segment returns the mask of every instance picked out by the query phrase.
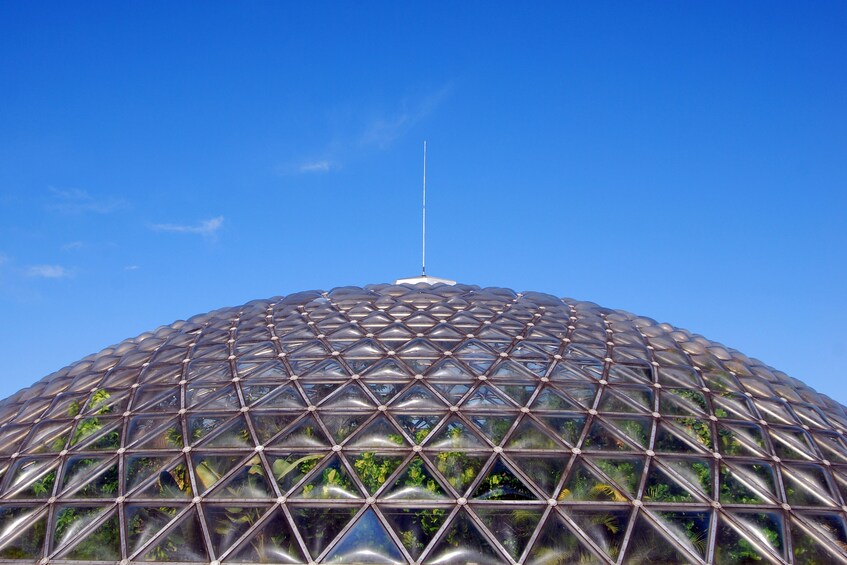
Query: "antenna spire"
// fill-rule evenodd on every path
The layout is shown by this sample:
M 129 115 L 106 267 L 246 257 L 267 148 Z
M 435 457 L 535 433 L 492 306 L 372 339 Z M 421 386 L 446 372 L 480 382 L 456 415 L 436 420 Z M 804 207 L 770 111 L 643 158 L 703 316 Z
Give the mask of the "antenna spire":
M 425 266 L 426 244 L 426 141 L 424 141 L 423 146 L 423 192 L 422 215 L 422 276 L 426 277 Z

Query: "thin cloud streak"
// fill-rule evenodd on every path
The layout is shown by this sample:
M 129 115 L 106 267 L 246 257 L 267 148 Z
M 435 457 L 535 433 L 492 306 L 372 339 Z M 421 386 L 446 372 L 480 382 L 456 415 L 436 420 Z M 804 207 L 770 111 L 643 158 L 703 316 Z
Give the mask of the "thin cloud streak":
M 151 230 L 161 232 L 180 233 L 193 234 L 205 236 L 212 236 L 222 227 L 224 219 L 223 215 L 203 221 L 196 225 L 172 224 L 155 224 L 151 226 Z
M 424 98 L 416 104 L 410 105 L 407 100 L 403 102 L 404 109 L 394 116 L 378 118 L 368 125 L 358 139 L 359 144 L 365 146 L 375 146 L 381 149 L 385 149 L 406 133 L 416 124 L 434 112 L 452 89 L 449 84 Z
M 46 206 L 50 210 L 66 214 L 81 214 L 85 213 L 108 214 L 120 209 L 127 207 L 127 202 L 121 199 L 111 198 L 101 200 L 94 197 L 84 190 L 78 189 L 69 189 L 65 190 L 51 187 L 49 189 L 55 200 Z
M 299 172 L 304 173 L 320 173 L 327 172 L 334 168 L 335 168 L 332 162 L 328 160 L 321 160 L 317 161 L 311 161 L 302 163 L 298 168 Z
M 70 276 L 70 272 L 65 268 L 59 265 L 48 265 L 32 265 L 24 268 L 24 274 L 29 277 L 37 278 L 58 279 L 66 278 Z

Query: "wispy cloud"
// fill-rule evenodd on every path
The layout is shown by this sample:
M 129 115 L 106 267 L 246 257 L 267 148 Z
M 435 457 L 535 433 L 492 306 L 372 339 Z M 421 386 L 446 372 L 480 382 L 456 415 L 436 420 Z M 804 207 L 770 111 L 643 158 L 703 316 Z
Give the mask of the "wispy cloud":
M 224 219 L 223 215 L 217 217 L 202 221 L 198 224 L 194 225 L 178 224 L 155 224 L 151 226 L 152 230 L 161 232 L 182 233 L 193 234 L 205 236 L 212 236 L 222 227 Z
M 425 95 L 412 96 L 402 99 L 391 109 L 382 108 L 369 113 L 370 118 L 354 123 L 342 118 L 343 125 L 329 132 L 329 140 L 324 148 L 313 152 L 311 158 L 289 161 L 276 168 L 276 172 L 282 175 L 294 175 L 327 173 L 341 169 L 346 163 L 359 159 L 370 152 L 385 150 L 411 131 L 418 124 L 434 113 L 449 95 L 452 89 L 452 84 L 448 83 Z M 361 111 L 352 112 L 356 116 L 361 116 Z M 340 112 L 345 115 L 351 112 Z M 321 158 L 314 158 L 315 154 Z
M 84 242 L 80 241 L 71 241 L 61 245 L 61 250 L 66 251 L 70 251 L 80 249 L 84 247 Z
M 317 160 L 315 161 L 308 161 L 301 163 L 298 167 L 298 171 L 302 173 L 320 173 L 327 172 L 336 167 L 331 160 Z
M 66 268 L 59 265 L 43 265 L 33 265 L 25 267 L 23 272 L 27 277 L 39 278 L 58 279 L 70 277 L 70 273 Z
M 135 271 L 140 269 L 141 267 L 138 265 L 129 265 L 124 267 L 124 271 Z
M 421 99 L 413 101 L 407 99 L 403 101 L 401 110 L 392 114 L 378 117 L 368 124 L 358 140 L 361 145 L 370 146 L 375 146 L 381 149 L 385 149 L 406 133 L 415 125 L 435 111 L 435 110 L 449 94 L 452 87 L 448 84 Z
M 127 202 L 121 199 L 111 197 L 102 199 L 94 197 L 85 190 L 77 189 L 58 189 L 54 187 L 50 187 L 50 191 L 53 197 L 52 201 L 47 205 L 48 209 L 62 213 L 69 214 L 80 214 L 85 213 L 108 214 L 127 206 Z

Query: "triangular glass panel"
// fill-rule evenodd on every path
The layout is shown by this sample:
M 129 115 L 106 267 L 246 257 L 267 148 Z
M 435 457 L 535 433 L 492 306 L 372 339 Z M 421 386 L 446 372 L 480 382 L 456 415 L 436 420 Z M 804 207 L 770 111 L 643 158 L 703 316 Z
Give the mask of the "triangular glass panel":
M 132 495 L 141 498 L 157 498 L 172 499 L 189 498 L 193 496 L 188 467 L 183 456 L 179 456 L 166 465 L 164 469 L 155 470 L 148 477 L 156 473 L 156 479 L 152 481 L 146 480 L 138 485 L 148 484 Z M 138 464 L 142 465 L 147 464 L 143 456 Z
M 429 339 L 440 341 L 451 341 L 462 340 L 465 338 L 465 334 L 455 329 L 454 327 L 447 323 L 440 323 L 433 328 L 426 334 Z
M 465 510 L 460 510 L 432 550 L 425 562 L 433 564 L 450 563 L 500 563 L 505 560 L 492 546 L 485 535 L 475 526 L 474 522 Z
M 397 383 L 367 382 L 367 385 L 372 394 L 374 394 L 382 405 L 388 404 L 405 385 Z
M 720 453 L 724 455 L 753 456 L 760 457 L 767 454 L 762 429 L 758 426 L 753 424 L 739 423 L 730 425 L 718 423 L 718 443 Z
M 136 556 L 136 560 L 147 562 L 165 561 L 170 562 L 210 562 L 210 557 L 206 550 L 199 518 L 195 509 L 191 508 L 183 517 L 176 526 L 170 529 L 148 548 L 140 558 Z
M 792 427 L 774 426 L 770 426 L 770 432 L 775 454 L 783 459 L 788 459 L 805 461 L 818 459 L 814 449 L 811 447 L 808 435 L 801 429 Z
M 18 507 L 2 506 L 0 510 L 0 558 L 7 559 L 25 559 L 29 562 L 36 562 L 42 555 L 47 520 L 46 513 L 39 512 L 37 508 L 29 507 Z
M 720 467 L 720 502 L 724 504 L 763 504 L 772 503 L 776 497 L 774 490 L 774 473 L 770 465 L 765 463 L 734 463 L 732 467 L 722 463 Z
M 308 383 L 302 383 L 302 387 L 305 392 L 308 399 L 311 404 L 317 405 L 327 397 L 338 389 L 341 383 L 337 382 L 323 383 L 310 382 Z
M 442 356 L 441 350 L 428 340 L 421 338 L 416 338 L 409 342 L 399 350 L 398 355 L 404 358 L 411 359 L 436 359 Z
M 697 390 L 677 388 L 679 389 L 662 389 L 660 396 L 660 412 L 664 415 L 679 415 L 683 416 L 696 415 L 702 415 L 706 413 L 706 401 L 703 393 Z
M 211 384 L 208 386 L 195 386 L 187 387 L 186 396 L 186 407 L 193 410 L 202 407 L 207 410 L 236 410 L 240 408 L 240 403 L 236 392 L 233 386 L 229 384 Z
M 666 418 L 662 420 L 669 428 L 673 428 L 675 434 L 681 438 L 686 440 L 696 451 L 703 453 L 708 453 L 713 447 L 711 423 L 705 419 L 700 419 L 693 417 L 687 417 L 685 418 Z
M 534 500 L 539 499 L 512 471 L 499 456 L 474 491 L 473 498 L 479 500 Z
M 195 445 L 203 439 L 217 430 L 226 422 L 230 419 L 231 414 L 216 415 L 199 413 L 197 414 L 190 414 L 187 419 L 187 423 L 190 441 L 192 445 Z
M 79 422 L 71 438 L 69 446 L 72 451 L 114 451 L 121 447 L 121 435 L 123 424 L 123 418 L 110 418 L 94 417 L 84 419 Z
M 199 445 L 206 449 L 215 448 L 237 448 L 254 447 L 254 443 L 249 432 L 244 416 L 238 415 L 230 422 L 223 426 L 213 434 L 209 434 L 208 438 L 201 441 Z
M 467 415 L 468 420 L 488 439 L 495 445 L 499 444 L 510 429 L 517 417 L 518 412 L 506 412 L 505 411 L 495 414 L 480 414 L 472 413 Z
M 364 513 L 360 515 L 353 525 L 325 557 L 324 561 L 331 563 L 384 563 L 393 564 L 405 561 L 402 552 L 399 550 L 372 508 L 368 508 Z
M 321 380 L 340 379 L 345 380 L 349 378 L 347 371 L 336 361 L 332 359 L 328 359 L 317 364 L 299 377 L 306 380 L 312 379 L 315 380 Z
M 165 466 L 172 461 L 173 455 L 158 456 L 154 455 L 137 455 L 133 454 L 126 456 L 125 463 L 125 483 L 124 492 L 128 492 L 164 470 Z
M 406 341 L 413 337 L 415 334 L 400 322 L 389 325 L 378 333 L 379 339 L 383 341 Z
M 563 449 L 562 444 L 550 434 L 539 426 L 530 417 L 524 417 L 505 445 L 506 449 L 527 449 L 550 450 L 559 450 Z
M 143 505 L 125 505 L 125 511 L 127 534 L 127 549 L 130 555 L 134 554 L 155 535 L 166 527 L 177 515 L 183 507 L 162 505 L 151 506 Z
M 653 379 L 652 372 L 649 366 L 635 365 L 624 365 L 616 363 L 610 367 L 607 381 L 614 383 L 652 383 Z
M 115 459 L 110 461 L 105 465 L 101 462 L 90 457 L 86 459 L 74 458 L 67 463 L 66 472 L 66 482 L 63 496 L 76 499 L 85 498 L 111 498 L 117 496 L 119 484 L 118 469 L 118 463 Z M 78 486 L 84 482 L 84 486 Z
M 513 384 L 497 383 L 496 388 L 507 395 L 510 398 L 519 406 L 524 406 L 529 400 L 536 389 L 536 385 L 521 385 Z
M 272 473 L 280 488 L 281 492 L 285 493 L 289 491 L 301 478 L 307 474 L 325 457 L 326 453 L 301 452 L 303 451 L 277 455 L 273 455 L 269 456 Z
M 666 529 L 670 531 L 678 544 L 688 549 L 690 553 L 697 555 L 705 561 L 708 546 L 709 533 L 711 522 L 710 512 L 702 511 L 657 511 L 650 514 L 661 523 Z M 690 561 L 690 557 L 679 561 L 672 559 L 668 562 L 680 563 Z M 637 522 L 634 532 L 642 532 Z M 657 557 L 653 562 L 664 562 Z M 632 554 L 628 550 L 628 556 Z
M 417 383 L 396 397 L 391 404 L 392 409 L 397 410 L 424 410 L 428 411 L 437 410 L 444 410 L 446 407 L 445 403 L 433 392 L 425 386 Z
M 433 365 L 427 374 L 427 378 L 431 380 L 438 380 L 442 379 L 457 382 L 472 381 L 475 377 L 458 363 L 450 359 L 445 359 Z
M 591 540 L 614 560 L 619 557 L 630 516 L 630 510 L 623 510 L 584 508 L 574 508 L 568 513 L 571 518 L 584 533 Z
M 363 498 L 361 493 L 352 480 L 340 458 L 336 455 L 323 465 L 318 473 L 313 473 L 312 477 L 294 493 L 293 497 L 302 499 L 337 500 L 353 500 Z
M 664 385 L 688 387 L 698 387 L 702 386 L 695 372 L 691 368 L 685 367 L 667 367 L 666 365 L 671 363 L 663 363 L 658 373 L 658 382 Z M 689 360 L 684 358 L 682 363 L 673 363 L 679 365 L 690 365 Z M 656 357 L 661 359 L 661 352 L 657 352 Z
M 61 558 L 76 561 L 115 561 L 121 558 L 119 517 L 114 513 L 92 531 L 86 535 L 69 550 L 61 552 Z
M 258 522 L 267 511 L 267 506 L 252 507 L 234 506 L 235 502 L 227 505 L 204 503 L 203 510 L 212 544 L 214 553 L 219 556 L 231 548 L 240 537 L 254 524 Z
M 305 343 L 290 354 L 290 359 L 295 360 L 315 360 L 322 359 L 328 356 L 329 352 L 321 342 L 317 340 L 313 340 Z
M 624 493 L 634 498 L 639 486 L 644 465 L 644 460 L 639 458 L 630 457 L 628 458 L 589 458 L 590 462 L 597 466 L 600 470 L 621 488 L 624 489 Z
M 133 401 L 132 408 L 133 412 L 170 412 L 178 410 L 180 406 L 180 386 L 156 387 L 146 385 L 138 388 Z
M 787 464 L 782 467 L 782 477 L 788 504 L 792 506 L 822 506 L 826 505 L 833 506 L 839 504 L 829 489 L 823 468 L 816 465 L 797 465 Z
M 271 412 L 264 412 L 254 411 L 249 414 L 250 421 L 251 420 L 259 442 L 263 445 L 289 425 L 296 417 L 292 414 L 286 414 L 273 411 Z
M 517 382 L 530 381 L 534 383 L 537 381 L 537 376 L 526 369 L 520 364 L 510 360 L 505 360 L 497 365 L 490 373 L 489 378 L 494 381 Z
M 413 507 L 396 508 L 392 507 L 385 507 L 381 509 L 383 515 L 390 524 L 412 557 L 417 560 L 423 549 L 427 547 L 449 514 L 450 508 L 427 507 L 423 508 Z
M 584 415 L 576 413 L 559 416 L 548 416 L 541 414 L 535 416 L 549 428 L 557 433 L 558 437 L 564 440 L 569 446 L 576 446 L 578 442 L 586 422 Z
M 406 370 L 404 365 L 398 362 L 394 359 L 389 358 L 381 361 L 371 367 L 362 377 L 366 379 L 378 380 L 381 382 L 407 382 L 411 377 Z
M 409 327 L 414 329 L 419 332 L 421 332 L 436 325 L 439 321 L 434 318 L 424 313 L 418 313 L 410 316 L 403 321 Z
M 599 405 L 597 409 L 603 413 L 653 413 L 653 395 L 652 390 L 647 387 L 633 386 L 624 387 L 606 387 L 604 391 Z M 616 394 L 616 391 L 621 394 Z
M 444 383 L 440 384 L 432 383 L 432 386 L 444 397 L 452 404 L 458 404 L 460 401 L 470 389 L 472 385 L 467 384 Z
M 676 453 L 680 454 L 697 453 L 701 453 L 700 448 L 694 446 L 687 436 L 675 427 L 661 420 L 657 425 L 656 435 L 654 443 L 654 451 L 664 453 Z
M 197 452 L 192 452 L 191 459 L 195 475 L 201 489 L 200 495 L 204 495 L 214 486 L 228 473 L 240 463 L 243 457 L 242 455 L 213 455 Z
M 510 354 L 512 358 L 524 360 L 530 359 L 541 360 L 547 359 L 549 355 L 546 351 L 525 341 L 523 341 L 514 346 Z
M 570 361 L 564 360 L 556 363 L 551 372 L 549 378 L 554 381 L 596 381 L 599 377 L 585 370 L 585 365 L 574 363 Z M 602 366 L 600 366 L 600 374 L 602 374 Z
M 518 467 L 546 497 L 552 498 L 569 461 L 570 455 L 546 454 L 525 454 L 509 453 L 509 458 L 516 463 Z
M 238 548 L 228 556 L 225 562 L 230 563 L 303 563 L 307 561 L 304 557 L 285 515 L 281 509 L 273 510 L 272 516 L 264 522 L 254 534 Z
M 274 447 L 301 448 L 313 448 L 330 447 L 332 444 L 321 429 L 314 416 L 309 415 L 296 423 L 270 444 Z
M 570 410 L 579 410 L 581 407 L 551 386 L 547 385 L 534 400 L 532 408 L 534 411 L 543 410 L 557 411 Z
M 426 447 L 437 449 L 469 449 L 488 448 L 489 446 L 463 422 L 454 416 L 426 443 Z
M 259 457 L 256 456 L 242 466 L 239 471 L 232 475 L 206 496 L 213 499 L 241 499 L 274 498 L 274 492 L 266 476 L 265 470 Z
M 578 383 L 557 383 L 556 388 L 585 408 L 587 409 L 592 408 L 597 391 L 597 385 Z
M 699 457 L 691 458 L 674 458 L 665 456 L 660 459 L 661 464 L 670 468 L 673 472 L 681 477 L 678 482 L 692 492 L 708 499 L 713 499 L 712 463 Z
M 583 441 L 582 448 L 586 450 L 609 451 L 633 451 L 634 447 L 619 437 L 613 431 L 614 427 L 605 425 L 599 420 L 595 418 L 594 422 Z M 623 435 L 619 430 L 617 433 Z
M 261 363 L 249 362 L 238 362 L 237 367 L 238 375 L 241 379 L 245 379 L 250 381 L 279 382 L 289 378 L 289 373 L 281 361 L 275 360 L 268 362 Z
M 344 351 L 343 355 L 345 359 L 373 359 L 381 357 L 386 353 L 386 350 L 373 339 L 365 339 L 359 341 Z
M 527 556 L 526 561 L 527 565 L 547 565 L 577 563 L 593 563 L 598 561 L 597 557 L 593 554 L 569 528 L 557 512 L 551 512 L 547 520 L 543 526 L 535 543 Z
M 460 495 L 464 495 L 466 491 L 477 476 L 483 466 L 489 459 L 489 455 L 473 455 L 461 452 L 453 451 L 433 453 L 431 460 L 439 473 Z
M 350 521 L 357 514 L 358 508 L 354 507 L 337 505 L 332 507 L 305 507 L 299 506 L 291 508 L 292 517 L 311 555 L 316 556 L 320 555 L 328 545 Z
M 774 513 L 759 512 L 755 513 L 733 513 L 734 520 L 729 520 L 724 514 L 719 514 L 715 543 L 715 553 L 714 562 L 719 563 L 750 563 L 764 561 L 776 561 L 774 554 L 784 560 L 784 545 L 782 531 L 782 520 L 780 516 Z
M 514 560 L 518 561 L 525 549 L 544 513 L 543 507 L 533 506 L 524 507 L 520 506 L 511 506 L 507 508 L 501 508 L 479 505 L 472 509 L 498 541 Z
M 370 449 L 406 447 L 409 445 L 407 441 L 396 427 L 390 422 L 386 416 L 379 415 L 362 429 L 358 431 L 346 447 L 354 449 Z
M 491 349 L 480 341 L 471 339 L 465 342 L 457 349 L 453 352 L 456 357 L 464 361 L 473 360 L 489 360 L 493 362 L 497 355 L 495 351 Z
M 366 421 L 371 417 L 371 413 L 359 412 L 345 412 L 339 413 L 330 410 L 328 411 L 323 411 L 320 416 L 322 422 L 329 431 L 336 444 L 340 444 Z
M 562 489 L 557 498 L 561 501 L 598 501 L 627 502 L 628 500 L 620 490 L 613 485 L 609 483 L 607 479 L 601 477 L 581 460 L 577 460 L 571 469 L 568 477 L 564 484 Z
M 390 488 L 387 489 L 381 498 L 388 500 L 445 500 L 449 498 L 438 481 L 430 471 L 429 467 L 421 457 L 416 455 L 409 463 Z
M 339 327 L 327 336 L 328 341 L 343 341 L 356 340 L 364 336 L 363 332 L 353 323 L 349 323 Z
M 139 450 L 154 449 L 181 449 L 183 445 L 181 424 L 178 419 L 162 416 L 135 416 L 130 419 L 128 427 L 127 445 Z
M 844 560 L 847 549 L 847 538 L 844 521 L 841 514 L 820 512 L 821 513 L 800 513 L 800 521 L 793 515 L 790 527 L 792 542 L 794 563 L 826 563 Z
M 500 409 L 504 407 L 514 408 L 514 404 L 505 398 L 506 397 L 494 387 L 486 384 L 482 384 L 467 398 L 463 404 L 464 408 L 472 409 L 477 408 L 487 409 L 494 408 Z
M 365 487 L 369 494 L 373 495 L 385 482 L 405 459 L 406 455 L 379 454 L 372 451 L 360 453 L 347 453 L 346 455 L 349 462 Z
M 648 474 L 644 492 L 642 497 L 645 502 L 691 502 L 699 499 L 690 491 L 688 487 L 681 484 L 673 478 L 660 467 L 654 461 Z
M 394 414 L 395 419 L 403 430 L 405 430 L 415 443 L 420 445 L 426 438 L 443 416 L 439 415 L 399 414 Z
M 55 532 L 53 537 L 51 550 L 69 547 L 69 544 L 78 539 L 80 531 L 86 529 L 106 515 L 108 509 L 100 506 L 72 506 L 63 505 L 54 507 L 54 516 Z M 119 536 L 114 532 L 115 541 L 119 540 Z
M 644 513 L 640 513 L 635 522 L 634 531 L 638 534 L 633 536 L 628 544 L 626 558 L 627 562 L 640 563 L 670 563 L 679 564 L 696 562 L 693 558 L 668 540 L 668 534 L 661 532 L 653 522 L 646 518 Z M 687 546 L 691 545 L 687 539 L 677 542 Z M 701 559 L 705 556 L 695 550 L 694 553 Z M 700 542 L 704 545 L 708 542 L 704 539 Z M 679 529 L 679 525 L 674 524 L 675 529 Z
M 375 406 L 372 400 L 357 383 L 353 382 L 342 387 L 321 403 L 320 408 L 322 410 L 336 411 L 359 410 L 367 410 L 371 411 Z

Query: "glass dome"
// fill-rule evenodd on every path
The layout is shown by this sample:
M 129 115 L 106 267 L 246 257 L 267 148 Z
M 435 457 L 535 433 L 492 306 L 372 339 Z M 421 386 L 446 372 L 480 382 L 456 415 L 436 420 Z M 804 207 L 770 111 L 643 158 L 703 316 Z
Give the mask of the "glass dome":
M 845 408 L 794 379 L 736 351 L 689 332 L 625 312 L 545 294 L 475 286 L 421 283 L 305 292 L 211 312 L 140 335 L 66 367 L 0 403 L 0 560 L 25 562 L 324 563 L 729 563 L 764 562 L 829 563 L 847 560 L 847 456 Z

